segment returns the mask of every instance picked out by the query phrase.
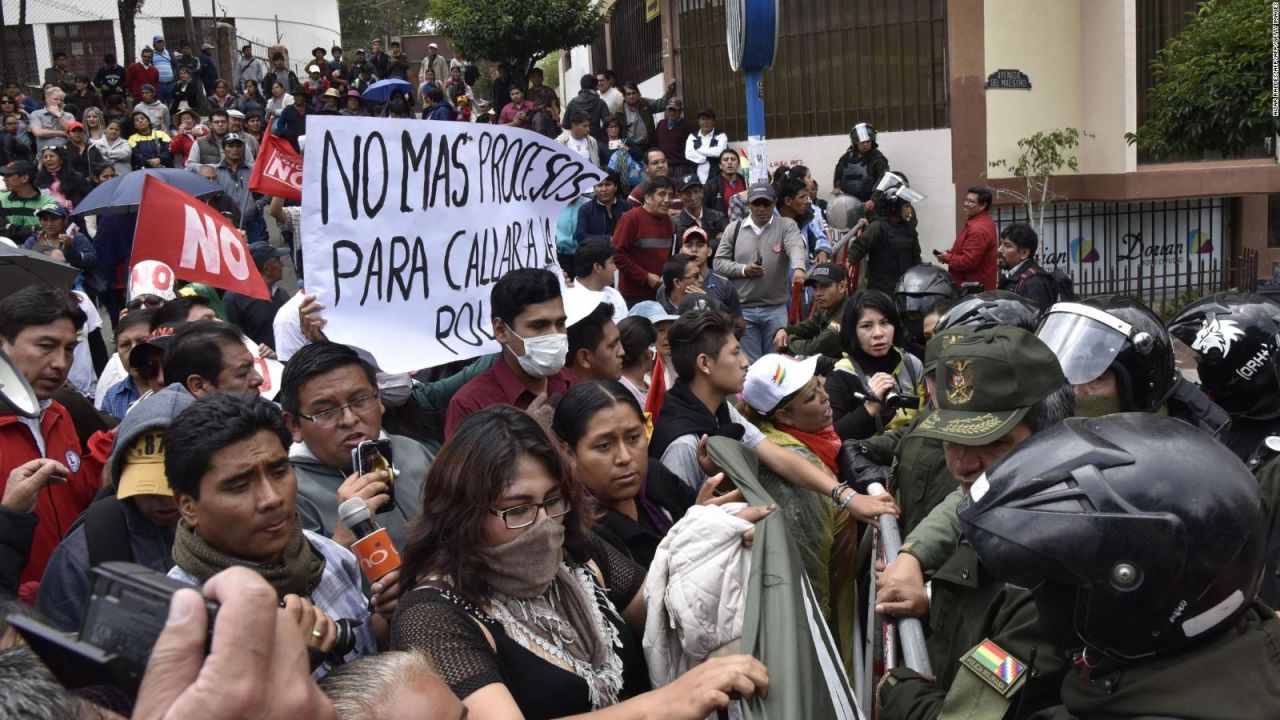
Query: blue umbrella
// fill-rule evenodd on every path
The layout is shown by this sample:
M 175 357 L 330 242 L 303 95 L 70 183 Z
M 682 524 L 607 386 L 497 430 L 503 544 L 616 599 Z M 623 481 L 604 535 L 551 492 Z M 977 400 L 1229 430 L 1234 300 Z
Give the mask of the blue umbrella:
M 387 102 L 392 95 L 408 93 L 412 95 L 413 87 L 409 82 L 401 79 L 392 78 L 377 81 L 369 85 L 362 94 L 363 98 L 376 102 Z
M 222 190 L 218 185 L 191 171 L 167 168 L 149 168 L 130 172 L 107 181 L 90 192 L 76 207 L 74 214 L 78 216 L 110 214 L 122 214 L 136 212 L 140 203 L 144 179 L 148 175 L 198 198 L 218 193 Z

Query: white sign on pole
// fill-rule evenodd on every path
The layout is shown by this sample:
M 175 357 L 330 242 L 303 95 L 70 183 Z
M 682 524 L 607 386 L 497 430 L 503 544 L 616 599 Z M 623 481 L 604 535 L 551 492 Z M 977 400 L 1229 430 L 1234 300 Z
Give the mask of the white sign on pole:
M 323 305 L 328 339 L 368 350 L 385 372 L 404 372 L 497 351 L 492 335 L 490 295 L 493 284 L 511 269 L 534 267 L 557 271 L 555 221 L 568 202 L 591 189 L 602 174 L 564 146 L 532 132 L 499 126 L 457 122 L 317 116 L 309 119 L 303 190 L 303 248 L 305 287 Z

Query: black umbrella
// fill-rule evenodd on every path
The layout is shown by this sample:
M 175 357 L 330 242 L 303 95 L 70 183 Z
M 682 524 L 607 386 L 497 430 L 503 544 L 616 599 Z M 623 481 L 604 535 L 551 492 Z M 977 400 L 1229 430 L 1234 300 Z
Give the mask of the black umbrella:
M 70 290 L 79 273 L 74 267 L 36 252 L 11 247 L 4 243 L 0 243 L 0 300 L 28 286 L 42 284 L 64 289 Z
M 136 212 L 141 201 L 142 188 L 146 177 L 151 176 L 183 191 L 195 198 L 205 197 L 221 191 L 219 186 L 196 173 L 184 169 L 162 168 L 147 168 L 133 171 L 104 182 L 93 190 L 75 206 L 74 215 L 80 216 L 110 214 L 122 214 Z

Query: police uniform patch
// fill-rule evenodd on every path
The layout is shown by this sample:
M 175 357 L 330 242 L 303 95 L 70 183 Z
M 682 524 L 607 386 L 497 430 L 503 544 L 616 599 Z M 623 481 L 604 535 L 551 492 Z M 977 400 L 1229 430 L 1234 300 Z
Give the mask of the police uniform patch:
M 1021 687 L 1026 671 L 1026 665 L 987 638 L 961 657 L 961 663 L 1005 697 L 1009 697 Z

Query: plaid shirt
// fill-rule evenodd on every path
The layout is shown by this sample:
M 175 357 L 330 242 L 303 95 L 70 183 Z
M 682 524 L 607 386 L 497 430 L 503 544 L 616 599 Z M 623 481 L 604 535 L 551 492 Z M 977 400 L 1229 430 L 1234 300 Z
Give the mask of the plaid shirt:
M 373 635 L 372 618 L 368 600 L 363 593 L 358 562 L 351 552 L 330 539 L 304 529 L 304 536 L 325 559 L 325 567 L 319 582 L 309 597 L 312 603 L 334 619 L 360 620 L 360 624 L 355 630 L 357 639 L 355 649 L 343 658 L 346 663 L 361 657 L 377 653 L 377 645 Z M 180 567 L 175 566 L 168 573 L 169 577 L 199 586 L 199 581 Z M 326 675 L 330 667 L 323 665 L 312 674 L 316 680 Z
M 135 387 L 131 378 L 126 378 L 107 389 L 101 403 L 101 410 L 119 419 L 123 419 L 126 413 L 133 403 L 140 399 L 141 395 Z

